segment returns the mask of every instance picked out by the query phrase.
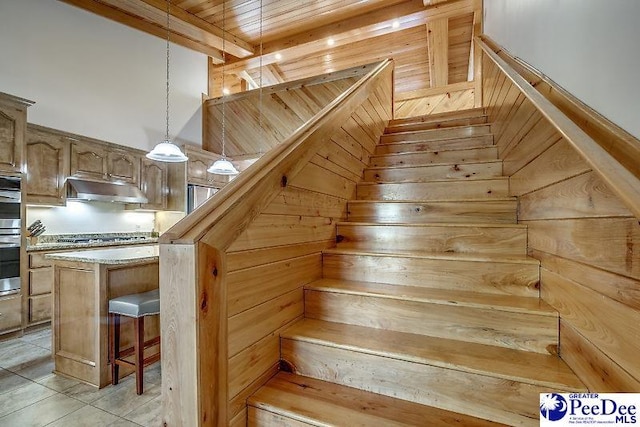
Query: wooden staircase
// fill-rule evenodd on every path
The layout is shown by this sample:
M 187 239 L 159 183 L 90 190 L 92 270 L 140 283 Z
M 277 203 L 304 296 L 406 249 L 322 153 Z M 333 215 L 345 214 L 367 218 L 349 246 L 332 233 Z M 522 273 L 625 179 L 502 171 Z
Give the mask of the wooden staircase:
M 348 221 L 337 224 L 336 248 L 323 253 L 323 278 L 305 287 L 305 318 L 280 335 L 283 370 L 249 399 L 248 425 L 322 426 L 331 425 L 385 426 L 416 425 L 538 425 L 539 392 L 585 391 L 585 387 L 557 355 L 559 330 L 558 314 L 539 298 L 539 261 L 527 256 L 527 230 L 516 219 L 517 201 L 509 196 L 508 178 L 502 176 L 502 167 L 484 111 L 477 110 L 391 121 L 357 187 L 356 199 L 348 203 Z

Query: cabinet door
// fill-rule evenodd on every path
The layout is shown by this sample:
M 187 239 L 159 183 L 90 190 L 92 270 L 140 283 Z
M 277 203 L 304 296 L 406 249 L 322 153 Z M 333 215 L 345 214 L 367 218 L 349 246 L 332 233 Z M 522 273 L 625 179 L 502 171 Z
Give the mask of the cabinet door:
M 84 177 L 103 180 L 107 178 L 107 153 L 105 148 L 99 145 L 79 141 L 71 143 L 71 168 L 70 172 L 72 176 Z
M 39 323 L 51 320 L 52 304 L 52 298 L 51 294 L 29 297 L 29 304 L 28 310 L 29 324 Z
M 210 165 L 209 159 L 202 156 L 199 156 L 193 153 L 189 153 L 189 158 L 187 162 L 187 179 L 188 183 L 192 184 L 201 185 L 207 185 L 208 175 L 207 169 Z
M 155 209 L 159 210 L 166 209 L 167 205 L 167 196 L 168 192 L 167 185 L 167 165 L 146 158 L 142 158 L 141 189 L 144 194 L 148 199 L 148 203 L 141 205 L 142 208 L 149 209 Z
M 0 104 L 0 171 L 9 172 L 20 172 L 22 163 L 22 152 L 24 145 L 24 136 L 26 125 L 26 110 L 21 108 L 8 106 Z
M 22 309 L 21 311 L 22 303 L 22 296 L 18 295 L 7 297 L 7 298 L 0 299 L 0 333 L 9 332 L 20 329 L 22 326 Z
M 132 183 L 133 184 L 137 184 L 140 170 L 140 158 L 134 153 L 118 149 L 112 149 L 108 151 L 107 162 L 107 175 L 110 180 Z
M 65 205 L 65 180 L 68 173 L 68 150 L 69 144 L 59 136 L 28 128 L 26 150 L 27 156 L 26 197 L 27 203 L 41 203 L 49 205 Z

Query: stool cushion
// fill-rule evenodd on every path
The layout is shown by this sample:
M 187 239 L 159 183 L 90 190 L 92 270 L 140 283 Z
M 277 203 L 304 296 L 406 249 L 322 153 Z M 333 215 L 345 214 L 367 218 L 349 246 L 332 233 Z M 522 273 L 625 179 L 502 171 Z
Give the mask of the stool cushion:
M 123 296 L 109 300 L 109 313 L 113 313 L 133 317 L 142 317 L 142 316 L 159 314 L 160 308 L 159 289 L 148 292 L 133 294 Z

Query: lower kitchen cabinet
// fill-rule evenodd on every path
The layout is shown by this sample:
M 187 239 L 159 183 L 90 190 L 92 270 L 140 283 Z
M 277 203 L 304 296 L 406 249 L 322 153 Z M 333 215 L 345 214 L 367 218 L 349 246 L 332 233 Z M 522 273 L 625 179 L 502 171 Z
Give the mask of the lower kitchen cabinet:
M 31 296 L 29 298 L 28 309 L 29 311 L 28 316 L 28 321 L 30 325 L 36 324 L 51 320 L 52 304 L 52 297 L 51 293 L 45 295 Z
M 52 262 L 44 258 L 45 254 L 51 252 L 40 252 L 27 255 L 29 258 L 28 283 L 27 326 L 31 326 L 51 320 L 51 295 L 53 284 L 53 267 Z
M 20 294 L 16 294 L 0 298 L 0 333 L 6 333 L 20 330 L 22 326 L 22 312 L 21 308 L 22 304 L 22 297 Z

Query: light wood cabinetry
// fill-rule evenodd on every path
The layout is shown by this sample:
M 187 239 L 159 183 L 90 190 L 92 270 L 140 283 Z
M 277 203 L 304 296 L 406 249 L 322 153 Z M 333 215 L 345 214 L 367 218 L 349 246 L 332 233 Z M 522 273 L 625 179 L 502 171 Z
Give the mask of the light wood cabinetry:
M 69 143 L 60 135 L 34 125 L 28 125 L 27 129 L 26 156 L 27 160 L 26 191 L 26 203 L 38 203 L 56 205 L 64 205 L 66 201 L 65 180 L 69 173 Z
M 28 255 L 28 262 L 27 311 L 27 326 L 31 326 L 51 320 L 52 300 L 51 294 L 53 285 L 53 263 L 45 259 L 45 255 L 51 252 L 37 252 Z
M 9 95 L 0 92 L 0 172 L 5 172 L 18 173 L 22 171 L 22 166 L 24 154 L 24 138 L 26 127 L 27 113 L 27 109 L 33 102 Z
M 188 157 L 187 166 L 187 183 L 201 186 L 214 187 L 219 188 L 227 184 L 229 180 L 227 176 L 218 175 L 207 172 L 207 169 L 217 160 L 222 157 L 214 153 L 192 147 L 185 146 L 184 149 L 185 153 Z
M 112 147 L 93 142 L 83 141 L 75 141 L 71 143 L 71 175 L 73 176 L 98 180 L 109 180 L 125 182 L 137 184 L 139 176 L 140 166 L 140 157 L 136 151 Z
M 18 294 L 7 297 L 0 298 L 0 333 L 7 333 L 16 331 L 21 329 L 22 325 L 22 313 L 21 309 L 22 299 L 21 295 Z
M 143 156 L 141 164 L 141 170 L 140 187 L 143 193 L 148 198 L 148 203 L 139 206 L 144 209 L 148 209 L 163 210 L 167 208 L 168 202 L 168 172 L 167 164 L 154 161 Z

